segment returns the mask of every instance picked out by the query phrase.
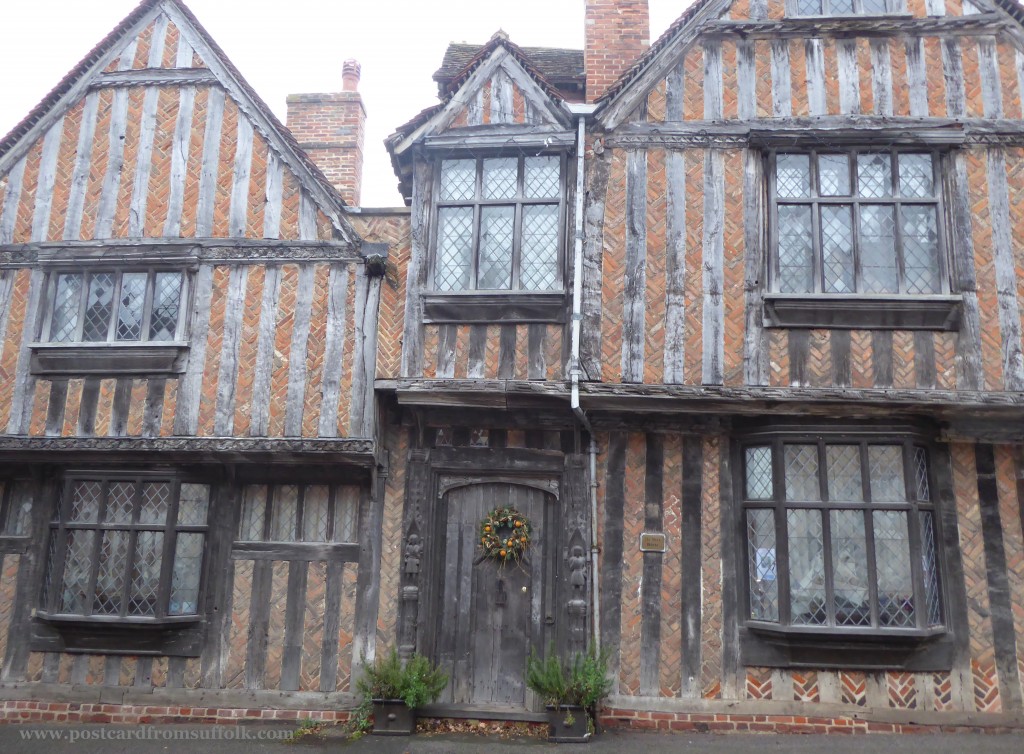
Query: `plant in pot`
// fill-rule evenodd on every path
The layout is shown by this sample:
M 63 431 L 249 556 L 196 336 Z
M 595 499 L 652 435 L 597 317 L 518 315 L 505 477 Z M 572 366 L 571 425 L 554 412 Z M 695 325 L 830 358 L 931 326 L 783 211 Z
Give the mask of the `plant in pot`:
M 374 716 L 373 733 L 380 735 L 409 735 L 415 732 L 415 709 L 435 700 L 447 685 L 448 677 L 426 657 L 415 653 L 403 663 L 396 650 L 392 649 L 387 656 L 366 667 L 362 678 L 357 682 L 357 688 L 364 698 L 371 700 Z
M 611 689 L 611 682 L 607 677 L 607 653 L 603 650 L 598 653 L 592 649 L 586 653 L 579 653 L 565 661 L 553 651 L 549 651 L 547 658 L 541 659 L 532 651 L 527 663 L 526 683 L 529 688 L 543 699 L 548 711 L 549 741 L 570 743 L 588 742 L 593 732 L 597 706 Z

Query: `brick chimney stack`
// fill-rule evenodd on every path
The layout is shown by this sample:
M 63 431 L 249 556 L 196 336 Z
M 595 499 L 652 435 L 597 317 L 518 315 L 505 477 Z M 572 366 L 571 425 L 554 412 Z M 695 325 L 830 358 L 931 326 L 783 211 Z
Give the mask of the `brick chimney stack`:
M 585 45 L 586 101 L 593 102 L 650 46 L 649 0 L 585 0 Z
M 342 67 L 342 92 L 332 93 L 293 94 L 287 97 L 287 126 L 316 165 L 320 168 L 350 206 L 359 206 L 361 185 L 366 113 L 358 88 L 361 71 L 361 65 L 356 60 L 346 60 Z

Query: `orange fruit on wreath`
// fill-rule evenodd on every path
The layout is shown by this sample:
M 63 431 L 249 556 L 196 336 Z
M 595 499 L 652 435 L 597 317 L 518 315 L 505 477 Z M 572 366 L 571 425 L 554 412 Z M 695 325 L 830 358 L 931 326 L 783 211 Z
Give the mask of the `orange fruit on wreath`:
M 502 557 L 505 557 L 507 553 L 506 554 L 506 550 L 503 549 L 499 551 L 499 555 Z

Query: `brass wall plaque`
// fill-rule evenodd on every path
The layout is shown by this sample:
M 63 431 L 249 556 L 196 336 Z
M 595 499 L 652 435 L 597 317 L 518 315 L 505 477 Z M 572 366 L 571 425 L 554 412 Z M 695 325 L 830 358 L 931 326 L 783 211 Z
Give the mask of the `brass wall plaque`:
M 665 552 L 667 540 L 666 535 L 662 533 L 642 533 L 640 536 L 640 550 L 643 552 Z

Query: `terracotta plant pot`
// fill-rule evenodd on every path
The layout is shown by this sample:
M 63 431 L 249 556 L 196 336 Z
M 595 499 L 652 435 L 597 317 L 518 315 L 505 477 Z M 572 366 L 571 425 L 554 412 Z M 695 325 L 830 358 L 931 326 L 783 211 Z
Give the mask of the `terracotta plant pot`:
M 559 743 L 587 743 L 592 739 L 586 711 L 583 707 L 575 705 L 561 705 L 557 707 L 548 704 L 547 709 L 549 728 L 548 741 Z
M 373 699 L 374 723 L 372 733 L 376 735 L 410 735 L 415 732 L 416 724 L 415 710 L 408 707 L 403 700 Z

